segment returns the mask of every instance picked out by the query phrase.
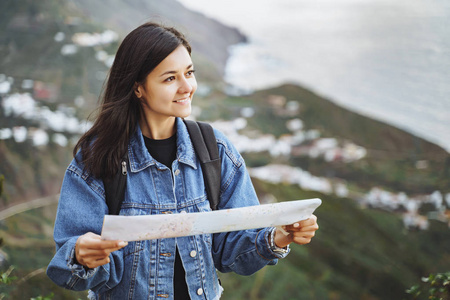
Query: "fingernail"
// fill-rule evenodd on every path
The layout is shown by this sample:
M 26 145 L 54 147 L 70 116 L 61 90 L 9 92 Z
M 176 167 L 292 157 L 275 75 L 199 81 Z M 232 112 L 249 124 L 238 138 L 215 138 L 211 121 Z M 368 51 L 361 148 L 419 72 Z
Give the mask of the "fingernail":
M 124 246 L 128 245 L 128 242 L 124 241 L 121 241 L 121 243 L 120 241 L 118 245 L 121 247 L 125 247 Z
M 300 226 L 299 223 L 295 223 L 296 224 L 292 224 L 294 225 L 292 226 L 296 228 Z

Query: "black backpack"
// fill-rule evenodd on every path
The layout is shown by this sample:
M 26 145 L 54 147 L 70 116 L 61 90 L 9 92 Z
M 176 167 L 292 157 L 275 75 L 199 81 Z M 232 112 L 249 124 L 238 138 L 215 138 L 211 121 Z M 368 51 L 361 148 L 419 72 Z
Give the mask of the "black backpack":
M 197 122 L 188 120 L 184 120 L 186 125 L 197 156 L 200 160 L 207 196 L 210 202 L 210 206 L 212 210 L 217 210 L 219 202 L 220 193 L 221 171 L 221 163 L 217 144 L 213 129 L 209 124 L 202 122 Z M 128 159 L 128 153 L 122 160 L 122 165 L 120 169 L 114 177 L 103 180 L 104 184 L 106 201 L 109 210 L 109 214 L 114 215 L 118 215 L 120 211 L 121 205 L 124 199 L 126 187 L 126 176 L 127 174 L 126 163 Z

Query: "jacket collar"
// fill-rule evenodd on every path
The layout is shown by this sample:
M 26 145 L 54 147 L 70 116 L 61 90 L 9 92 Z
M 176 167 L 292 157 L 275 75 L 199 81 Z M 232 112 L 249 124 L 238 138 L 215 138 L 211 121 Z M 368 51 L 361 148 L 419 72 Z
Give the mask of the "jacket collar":
M 157 165 L 156 161 L 150 154 L 145 145 L 140 126 L 137 124 L 137 130 L 131 138 L 128 147 L 129 163 L 131 172 L 138 172 L 152 165 Z M 181 118 L 176 118 L 177 138 L 177 160 L 181 163 L 188 165 L 197 170 L 197 158 L 188 132 L 185 124 Z

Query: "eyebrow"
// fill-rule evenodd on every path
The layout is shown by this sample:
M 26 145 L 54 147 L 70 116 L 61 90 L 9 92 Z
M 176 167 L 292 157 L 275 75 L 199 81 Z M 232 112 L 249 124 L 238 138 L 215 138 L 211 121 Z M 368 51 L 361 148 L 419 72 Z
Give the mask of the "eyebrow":
M 169 74 L 175 74 L 178 72 L 176 71 L 167 71 L 160 75 L 160 77 L 162 77 Z M 187 70 L 193 67 L 193 64 L 191 64 L 187 66 L 186 69 Z

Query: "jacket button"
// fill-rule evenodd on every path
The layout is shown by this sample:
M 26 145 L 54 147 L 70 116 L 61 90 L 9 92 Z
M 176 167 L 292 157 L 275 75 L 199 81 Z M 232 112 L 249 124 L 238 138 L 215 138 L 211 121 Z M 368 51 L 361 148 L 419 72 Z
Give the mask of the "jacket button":
M 200 295 L 204 294 L 203 293 L 203 289 L 201 288 L 200 288 L 197 290 L 197 294 Z
M 180 170 L 178 169 L 173 173 L 177 176 L 180 174 Z
M 190 253 L 190 255 L 193 259 L 196 255 L 198 253 L 194 250 L 193 249 Z

